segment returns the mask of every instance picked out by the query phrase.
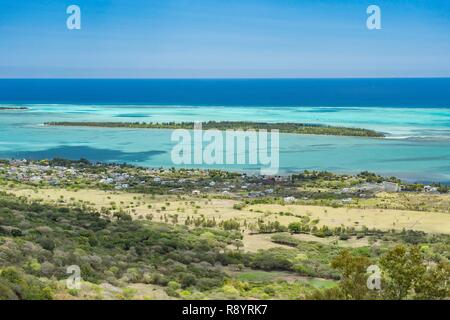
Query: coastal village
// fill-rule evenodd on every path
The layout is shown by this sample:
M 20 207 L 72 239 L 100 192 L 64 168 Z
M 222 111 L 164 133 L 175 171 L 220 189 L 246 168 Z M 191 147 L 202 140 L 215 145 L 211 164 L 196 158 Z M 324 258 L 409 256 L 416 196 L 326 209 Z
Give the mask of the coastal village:
M 86 161 L 55 160 L 30 161 L 24 160 L 1 160 L 0 165 L 0 178 L 24 184 L 43 186 L 72 187 L 97 187 L 107 190 L 137 191 L 164 194 L 190 194 L 194 196 L 209 194 L 237 199 L 248 198 L 279 197 L 287 203 L 292 203 L 298 200 L 308 200 L 311 191 L 301 192 L 298 187 L 307 180 L 307 172 L 297 175 L 279 176 L 250 175 L 243 173 L 233 173 L 214 170 L 181 170 L 158 168 L 140 168 L 127 165 L 107 164 L 92 164 Z M 335 199 L 339 200 L 343 204 L 352 202 L 353 198 L 367 198 L 381 192 L 393 193 L 406 192 L 411 189 L 407 184 L 389 181 L 369 182 L 364 179 L 345 175 L 339 176 L 333 174 L 333 179 L 339 178 L 344 187 L 340 188 L 335 186 L 331 189 Z M 428 185 L 415 185 L 416 191 L 433 194 L 445 193 L 436 186 Z M 321 193 L 320 189 L 314 193 Z M 321 174 L 313 172 L 316 176 Z

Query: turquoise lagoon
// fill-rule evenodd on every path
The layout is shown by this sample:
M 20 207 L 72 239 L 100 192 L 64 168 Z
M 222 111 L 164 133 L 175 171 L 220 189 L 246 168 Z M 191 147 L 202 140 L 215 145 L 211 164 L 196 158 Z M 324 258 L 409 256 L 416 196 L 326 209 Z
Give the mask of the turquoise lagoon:
M 429 182 L 434 181 L 450 183 L 450 108 L 326 107 L 289 107 L 187 106 L 123 105 L 51 105 L 47 104 L 31 105 L 4 105 L 0 106 L 27 106 L 30 110 L 0 111 L 0 158 L 22 158 L 37 159 L 59 157 L 78 159 L 82 157 L 95 161 L 127 163 L 151 167 L 173 167 L 170 152 L 175 143 L 170 140 L 172 130 L 113 129 L 109 128 L 47 127 L 42 124 L 51 121 L 116 121 L 121 122 L 218 121 L 229 120 L 275 122 L 298 122 L 367 128 L 383 132 L 388 136 L 384 139 L 369 138 L 280 134 L 280 175 L 305 170 L 326 170 L 341 173 L 354 173 L 366 170 L 389 176 L 394 175 L 409 181 Z M 255 166 L 221 165 L 211 167 L 232 170 L 254 172 L 259 169 Z

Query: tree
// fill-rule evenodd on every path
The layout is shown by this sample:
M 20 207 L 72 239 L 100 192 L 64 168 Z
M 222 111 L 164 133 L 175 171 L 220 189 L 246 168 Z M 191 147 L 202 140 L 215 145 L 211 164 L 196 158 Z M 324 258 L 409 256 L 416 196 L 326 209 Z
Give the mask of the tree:
M 406 299 L 409 295 L 413 294 L 413 290 L 416 285 L 419 285 L 426 272 L 426 268 L 422 254 L 417 246 L 413 246 L 408 250 L 404 245 L 398 245 L 385 254 L 380 260 L 380 265 L 382 269 L 383 280 L 382 283 L 383 288 L 382 290 L 384 298 L 397 300 Z
M 442 262 L 437 265 L 430 267 L 424 275 L 418 282 L 415 288 L 416 299 L 424 299 L 428 300 L 435 299 L 447 299 L 450 295 L 450 264 Z
M 345 299 L 354 299 L 359 300 L 366 299 L 371 295 L 367 287 L 367 269 L 370 264 L 370 260 L 364 256 L 353 256 L 348 250 L 344 250 L 332 261 L 331 266 L 339 271 L 342 275 L 341 281 L 339 283 L 339 287 L 344 295 Z

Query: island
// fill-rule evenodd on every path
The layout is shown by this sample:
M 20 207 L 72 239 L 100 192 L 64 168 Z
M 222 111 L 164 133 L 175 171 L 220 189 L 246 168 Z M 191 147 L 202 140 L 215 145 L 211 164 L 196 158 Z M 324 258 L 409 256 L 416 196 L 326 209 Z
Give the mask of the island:
M 382 133 L 367 129 L 331 126 L 315 124 L 295 123 L 268 123 L 240 121 L 209 121 L 201 123 L 204 130 L 212 129 L 223 130 L 273 130 L 277 129 L 281 133 L 303 134 L 322 135 L 347 136 L 381 138 L 386 136 Z M 51 126 L 98 127 L 113 128 L 153 129 L 194 129 L 194 122 L 174 122 L 156 123 L 134 122 L 48 122 L 44 125 Z
M 0 111 L 15 111 L 20 110 L 18 111 L 23 110 L 29 110 L 29 108 L 25 107 L 0 107 Z

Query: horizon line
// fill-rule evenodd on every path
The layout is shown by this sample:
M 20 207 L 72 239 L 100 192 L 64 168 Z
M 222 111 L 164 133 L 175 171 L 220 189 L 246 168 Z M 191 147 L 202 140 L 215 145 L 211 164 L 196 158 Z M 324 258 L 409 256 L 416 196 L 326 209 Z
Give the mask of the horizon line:
M 149 78 L 143 77 L 16 77 L 18 78 L 12 77 L 0 77 L 0 81 L 3 80 L 331 80 L 372 79 L 450 79 L 450 75 L 446 76 L 409 76 L 389 77 L 385 76 L 377 77 L 310 77 L 196 77 L 147 77 Z

